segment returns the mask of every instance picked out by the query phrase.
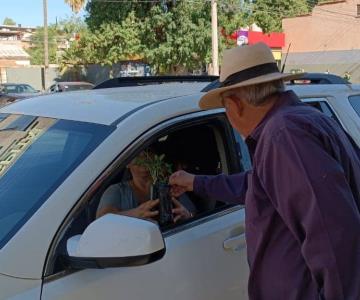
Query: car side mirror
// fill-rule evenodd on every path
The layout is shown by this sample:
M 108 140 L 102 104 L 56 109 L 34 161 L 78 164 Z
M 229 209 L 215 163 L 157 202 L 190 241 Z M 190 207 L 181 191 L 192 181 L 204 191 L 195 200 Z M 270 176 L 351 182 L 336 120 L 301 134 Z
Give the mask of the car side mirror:
M 68 256 L 65 257 L 65 263 L 69 266 L 76 269 L 95 268 L 106 268 L 136 266 L 148 264 L 161 259 L 165 253 L 165 244 L 159 227 L 154 223 L 141 219 L 134 218 L 113 214 L 107 214 L 93 222 L 87 227 L 82 235 L 76 235 L 67 240 L 67 248 Z

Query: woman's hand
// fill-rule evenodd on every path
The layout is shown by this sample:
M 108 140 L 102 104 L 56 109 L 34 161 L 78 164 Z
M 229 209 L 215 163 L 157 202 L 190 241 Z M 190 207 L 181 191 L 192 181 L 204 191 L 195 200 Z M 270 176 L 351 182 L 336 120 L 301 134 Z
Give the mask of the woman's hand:
M 128 216 L 130 216 L 138 218 L 154 220 L 154 216 L 155 217 L 159 214 L 159 210 L 153 210 L 159 203 L 159 199 L 155 200 L 149 200 L 141 204 L 137 207 L 128 211 Z
M 180 220 L 183 220 L 188 219 L 192 217 L 192 213 L 187 210 L 176 198 L 172 197 L 173 207 L 172 212 L 174 216 L 174 221 L 175 223 Z

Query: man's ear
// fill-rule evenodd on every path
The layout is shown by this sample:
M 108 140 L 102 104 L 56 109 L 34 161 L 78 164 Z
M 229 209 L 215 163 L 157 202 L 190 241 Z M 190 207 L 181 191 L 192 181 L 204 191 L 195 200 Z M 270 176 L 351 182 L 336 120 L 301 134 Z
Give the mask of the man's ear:
M 228 109 L 229 109 L 235 113 L 240 117 L 242 117 L 244 109 L 244 105 L 241 100 L 236 97 L 237 96 L 231 96 L 233 97 L 229 97 L 228 100 L 227 105 L 228 103 Z

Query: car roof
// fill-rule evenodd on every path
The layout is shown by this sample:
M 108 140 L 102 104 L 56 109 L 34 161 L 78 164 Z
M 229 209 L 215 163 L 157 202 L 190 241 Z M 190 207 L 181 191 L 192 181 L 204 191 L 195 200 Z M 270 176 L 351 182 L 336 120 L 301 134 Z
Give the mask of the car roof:
M 0 83 L 0 85 L 4 86 L 13 85 L 31 85 L 27 83 Z
M 75 81 L 69 82 L 64 81 L 62 82 L 56 82 L 57 84 L 62 85 L 89 85 L 93 86 L 93 84 L 88 82 L 80 81 L 73 82 Z
M 0 113 L 8 113 L 47 117 L 95 123 L 107 125 L 114 124 L 122 117 L 153 103 L 172 98 L 182 97 L 195 94 L 201 95 L 200 91 L 208 83 L 191 83 L 186 82 L 182 83 L 166 83 L 159 85 L 151 85 L 132 87 L 113 88 L 93 90 L 86 90 L 63 93 L 47 94 L 32 98 L 25 99 L 1 108 Z
M 96 123 L 107 125 L 115 124 L 123 117 L 154 103 L 163 101 L 163 107 L 167 110 L 167 104 L 165 100 L 177 98 L 180 101 L 187 96 L 192 95 L 193 101 L 187 101 L 185 105 L 191 104 L 191 110 L 200 110 L 197 106 L 198 100 L 204 94 L 200 92 L 208 83 L 204 82 L 186 82 L 182 83 L 169 83 L 131 87 L 127 87 L 77 91 L 73 92 L 61 93 L 43 95 L 18 101 L 14 103 L 1 108 L 0 113 L 8 113 L 29 115 Z M 301 98 L 310 97 L 324 97 L 339 94 L 351 94 L 360 93 L 360 85 L 329 84 L 323 85 L 296 85 L 288 86 L 287 89 L 293 89 Z
M 302 97 L 306 95 L 313 96 L 319 95 L 320 96 L 330 96 L 334 94 L 341 93 L 349 94 L 353 93 L 360 92 L 360 85 L 358 84 L 325 84 L 305 85 L 301 84 L 299 85 L 290 85 L 285 88 L 289 89 L 294 90 L 298 95 Z

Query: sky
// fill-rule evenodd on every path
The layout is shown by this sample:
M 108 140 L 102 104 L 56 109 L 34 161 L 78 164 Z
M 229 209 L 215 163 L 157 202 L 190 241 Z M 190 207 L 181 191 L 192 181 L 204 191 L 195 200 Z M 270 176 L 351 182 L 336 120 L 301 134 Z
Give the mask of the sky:
M 0 24 L 2 24 L 5 18 L 8 17 L 14 20 L 18 24 L 20 24 L 25 27 L 26 26 L 36 27 L 37 26 L 43 26 L 43 0 L 0 0 Z M 64 19 L 71 16 L 73 14 L 69 6 L 62 0 L 48 0 L 48 24 L 55 23 L 56 19 Z M 81 10 L 78 15 L 80 16 L 84 16 L 84 12 L 85 11 Z

